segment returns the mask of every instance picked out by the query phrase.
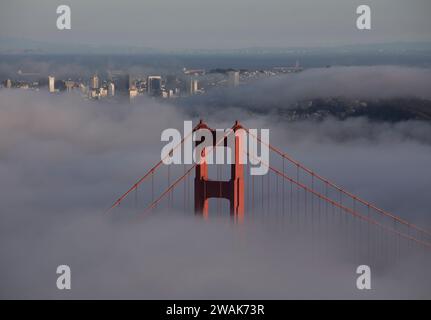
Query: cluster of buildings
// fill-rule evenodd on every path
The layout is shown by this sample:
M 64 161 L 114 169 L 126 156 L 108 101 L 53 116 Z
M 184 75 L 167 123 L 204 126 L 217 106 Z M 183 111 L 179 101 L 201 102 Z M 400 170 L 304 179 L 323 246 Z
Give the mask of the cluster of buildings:
M 108 71 L 103 79 L 99 74 L 95 74 L 86 80 L 80 79 L 70 79 L 66 80 L 58 79 L 54 76 L 48 76 L 48 79 L 44 79 L 37 81 L 14 80 L 6 79 L 3 83 L 3 88 L 17 88 L 39 90 L 39 88 L 47 86 L 50 93 L 79 91 L 83 97 L 93 100 L 106 99 L 117 97 L 127 97 L 130 99 L 145 95 L 150 97 L 171 99 L 174 98 L 185 97 L 202 94 L 215 87 L 236 87 L 244 83 L 264 77 L 268 77 L 284 73 L 297 72 L 302 70 L 298 64 L 294 67 L 283 67 L 273 68 L 266 70 L 250 70 L 216 69 L 208 71 L 201 69 L 182 69 L 181 71 L 163 75 L 152 75 L 132 77 L 131 75 L 120 71 Z M 22 79 L 23 72 L 18 72 Z
M 107 80 L 102 80 L 98 74 L 93 75 L 86 84 L 84 81 L 62 80 L 58 81 L 54 76 L 48 76 L 48 92 L 53 93 L 64 91 L 69 92 L 73 90 L 80 90 L 83 95 L 89 99 L 100 99 L 118 96 L 127 96 L 131 99 L 141 95 L 146 95 L 151 97 L 168 98 L 174 98 L 182 96 L 187 96 L 204 93 L 204 89 L 200 87 L 199 81 L 194 74 L 185 76 L 180 78 L 174 75 L 168 75 L 164 77 L 160 75 L 151 75 L 141 78 L 132 78 L 129 74 L 125 74 L 116 72 L 110 72 Z M 8 87 L 12 86 L 11 80 L 8 80 Z

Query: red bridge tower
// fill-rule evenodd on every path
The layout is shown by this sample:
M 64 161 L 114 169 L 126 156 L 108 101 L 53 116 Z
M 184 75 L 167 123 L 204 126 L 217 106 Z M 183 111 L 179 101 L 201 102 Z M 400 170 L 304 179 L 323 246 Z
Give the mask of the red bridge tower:
M 241 143 L 243 143 L 241 136 L 235 134 L 234 152 L 234 162 L 231 166 L 231 176 L 229 181 L 222 181 L 210 180 L 208 177 L 208 167 L 206 161 L 202 161 L 202 163 L 197 165 L 195 171 L 196 172 L 194 186 L 195 190 L 194 194 L 195 208 L 195 212 L 203 215 L 208 218 L 208 199 L 213 198 L 224 198 L 230 200 L 230 214 L 241 222 L 244 216 L 244 165 L 240 162 L 242 148 Z M 214 147 L 217 143 L 216 138 L 216 130 L 211 129 L 201 120 L 199 124 L 195 127 L 195 131 L 201 129 L 209 130 L 213 136 Z M 232 128 L 234 134 L 238 129 L 243 129 L 237 120 Z M 225 136 L 223 144 L 226 148 L 227 145 L 227 139 Z M 198 141 L 196 146 L 203 142 Z

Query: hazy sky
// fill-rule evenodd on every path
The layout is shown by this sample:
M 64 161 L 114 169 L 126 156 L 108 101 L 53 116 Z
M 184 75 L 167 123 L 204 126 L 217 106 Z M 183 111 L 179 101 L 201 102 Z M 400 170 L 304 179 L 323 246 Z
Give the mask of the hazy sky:
M 309 46 L 402 41 L 431 41 L 431 21 L 430 17 L 431 1 L 427 0 L 323 0 L 319 1 L 303 0 L 126 0 L 119 1 L 115 0 L 46 0 L 42 1 L 22 0 L 0 0 L 0 37 L 28 39 L 43 41 L 96 44 L 133 45 L 160 48 L 193 48 L 222 49 L 261 46 L 281 47 L 296 46 Z M 355 25 L 356 7 L 361 4 L 370 4 L 372 9 L 372 31 L 357 31 Z M 61 4 L 70 5 L 72 10 L 72 31 L 57 31 L 56 26 L 56 7 Z

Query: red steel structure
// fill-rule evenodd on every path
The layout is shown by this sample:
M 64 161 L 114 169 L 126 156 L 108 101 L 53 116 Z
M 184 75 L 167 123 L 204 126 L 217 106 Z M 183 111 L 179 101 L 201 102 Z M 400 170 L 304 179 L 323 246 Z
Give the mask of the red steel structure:
M 184 188 L 184 204 L 186 200 L 186 193 L 190 194 L 187 187 L 189 178 L 194 170 L 194 188 L 191 192 L 194 198 L 194 209 L 196 213 L 207 218 L 209 214 L 209 199 L 227 199 L 230 203 L 230 215 L 238 222 L 243 222 L 245 212 L 252 213 L 257 209 L 255 205 L 257 177 L 248 178 L 246 184 L 244 175 L 245 167 L 240 160 L 241 156 L 247 155 L 252 157 L 243 146 L 242 136 L 236 133 L 241 129 L 250 136 L 248 140 L 252 138 L 267 146 L 270 150 L 282 160 L 282 168 L 262 161 L 262 165 L 266 166 L 276 179 L 275 189 L 270 190 L 270 184 L 269 173 L 267 179 L 267 187 L 263 185 L 264 177 L 260 177 L 262 194 L 260 198 L 262 205 L 260 210 L 264 210 L 263 203 L 269 204 L 278 198 L 270 198 L 271 195 L 282 199 L 282 209 L 283 213 L 288 207 L 293 212 L 293 204 L 298 205 L 300 201 L 299 196 L 300 190 L 305 194 L 302 209 L 305 215 L 311 210 L 318 220 L 328 214 L 328 209 L 337 210 L 338 214 L 355 220 L 359 224 L 365 224 L 368 228 L 372 226 L 383 233 L 394 237 L 395 248 L 400 245 L 401 238 L 409 245 L 414 244 L 427 249 L 431 249 L 431 232 L 399 217 L 353 194 L 310 169 L 277 148 L 264 142 L 237 121 L 217 142 L 216 130 L 211 129 L 205 122 L 201 121 L 182 140 L 172 151 L 183 146 L 186 140 L 191 138 L 197 130 L 209 130 L 213 139 L 213 147 L 222 145 L 227 148 L 229 136 L 234 135 L 234 161 L 231 165 L 230 179 L 226 181 L 209 179 L 208 172 L 208 165 L 206 161 L 192 164 L 187 170 L 184 166 L 184 174 L 172 182 L 168 177 L 168 186 L 159 196 L 155 197 L 154 175 L 164 166 L 162 159 L 151 168 L 117 200 L 113 204 L 108 211 L 117 207 L 134 191 L 138 192 L 138 187 L 146 181 L 151 181 L 151 195 L 150 202 L 145 212 L 154 209 L 163 199 L 168 198 L 171 202 L 174 190 L 183 182 Z M 205 159 L 214 148 L 205 148 L 202 155 Z M 285 163 L 290 166 L 290 174 L 286 171 Z M 278 180 L 283 181 L 280 190 Z M 285 182 L 289 184 L 291 188 L 285 188 Z M 291 206 L 284 206 L 289 201 Z M 196 146 L 203 142 L 197 141 Z M 249 193 L 247 197 L 248 203 L 244 197 Z M 166 165 L 169 171 L 170 165 Z
M 194 191 L 194 204 L 195 212 L 199 214 L 203 214 L 204 217 L 208 217 L 209 211 L 209 198 L 223 198 L 229 200 L 230 204 L 230 214 L 242 222 L 244 215 L 244 166 L 239 159 L 242 157 L 242 136 L 234 134 L 239 130 L 244 128 L 237 121 L 232 128 L 234 135 L 234 160 L 231 166 L 231 176 L 229 181 L 222 181 L 212 180 L 208 178 L 208 165 L 205 159 L 206 148 L 202 152 L 203 161 L 197 164 L 195 168 Z M 208 130 L 212 134 L 214 147 L 217 145 L 216 135 L 216 130 L 209 128 L 202 120 L 194 130 Z M 224 146 L 227 147 L 228 138 L 224 136 L 223 141 Z M 195 143 L 197 147 L 203 141 L 199 141 Z

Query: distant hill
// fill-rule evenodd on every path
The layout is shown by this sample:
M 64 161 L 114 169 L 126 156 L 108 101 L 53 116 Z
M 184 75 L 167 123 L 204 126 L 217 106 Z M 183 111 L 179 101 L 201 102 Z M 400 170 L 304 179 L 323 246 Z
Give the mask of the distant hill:
M 341 120 L 354 117 L 365 117 L 373 121 L 381 121 L 396 122 L 410 120 L 414 120 L 431 121 L 431 101 L 417 98 L 407 98 L 385 99 L 362 101 L 340 98 L 330 98 L 328 99 L 316 99 L 298 102 L 288 108 L 276 108 L 276 112 L 289 120 L 306 119 L 321 119 L 331 116 Z
M 431 100 L 422 99 L 413 97 L 405 98 L 372 99 L 366 100 L 349 99 L 344 97 L 318 98 L 299 101 L 288 104 L 283 101 L 270 101 L 249 103 L 249 100 L 233 100 L 221 95 L 193 97 L 178 100 L 177 103 L 195 114 L 214 112 L 218 112 L 223 109 L 228 108 L 234 108 L 244 110 L 251 114 L 264 115 L 273 114 L 285 121 L 309 120 L 322 120 L 326 118 L 331 117 L 342 120 L 350 118 L 360 117 L 364 117 L 372 121 L 393 122 L 397 122 L 410 120 L 431 121 Z

